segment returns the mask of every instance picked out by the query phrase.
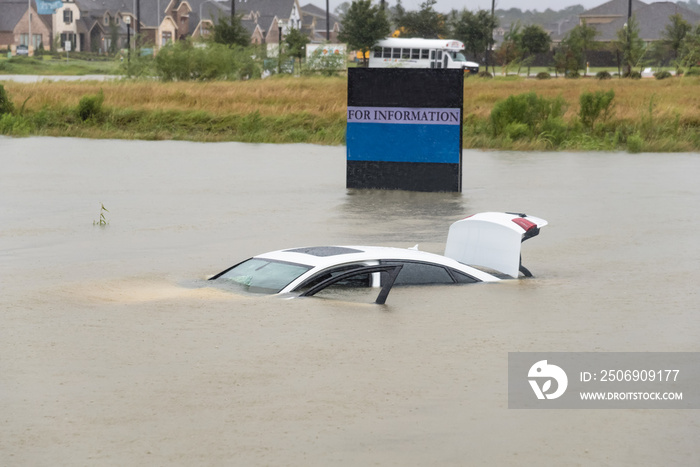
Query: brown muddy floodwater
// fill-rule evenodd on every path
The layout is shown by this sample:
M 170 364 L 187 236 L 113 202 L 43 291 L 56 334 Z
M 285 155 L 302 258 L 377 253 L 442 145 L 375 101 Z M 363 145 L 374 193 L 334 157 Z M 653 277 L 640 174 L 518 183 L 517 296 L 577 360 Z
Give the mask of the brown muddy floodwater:
M 699 242 L 700 154 L 675 154 L 464 152 L 464 193 L 442 194 L 346 190 L 344 148 L 301 145 L 210 144 L 35 138 L 0 140 L 0 466 L 104 465 L 293 465 L 297 466 L 360 465 L 700 465 L 700 418 L 695 410 L 508 410 L 507 353 L 521 351 L 700 351 Z M 450 223 L 472 212 L 521 211 L 547 219 L 551 224 L 524 246 L 523 261 L 537 278 L 489 285 L 395 289 L 384 306 L 323 299 L 282 300 L 239 296 L 205 286 L 204 278 L 255 253 L 288 247 L 327 244 L 369 244 L 410 247 L 441 253 Z M 100 202 L 108 209 L 106 229 L 92 225 L 100 217 Z

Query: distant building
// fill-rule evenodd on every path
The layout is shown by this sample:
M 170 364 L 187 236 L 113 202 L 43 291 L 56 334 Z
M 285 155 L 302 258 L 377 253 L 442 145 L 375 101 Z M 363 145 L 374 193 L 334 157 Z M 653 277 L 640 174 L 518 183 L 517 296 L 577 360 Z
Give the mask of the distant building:
M 639 35 L 642 40 L 648 43 L 661 40 L 666 27 L 670 22 L 669 17 L 678 13 L 692 25 L 700 25 L 700 15 L 673 2 L 657 2 L 648 4 L 638 0 L 632 0 L 632 12 L 639 26 Z M 617 32 L 624 28 L 627 21 L 629 0 L 612 0 L 608 2 L 586 11 L 579 15 L 579 25 L 585 21 L 587 25 L 593 27 L 597 30 L 596 41 L 601 42 L 611 42 L 617 40 Z M 568 30 L 552 35 L 553 40 L 559 43 L 565 36 Z
M 34 1 L 30 0 L 32 7 L 32 39 L 28 37 L 28 5 L 26 0 L 0 0 L 0 48 L 11 48 L 19 44 L 32 44 L 35 49 L 41 46 L 48 51 L 56 42 L 57 50 L 62 51 L 68 41 L 72 51 L 105 53 L 127 47 L 127 25 L 124 18 L 131 18 L 129 31 L 133 48 L 135 31 L 140 30 L 141 44 L 151 44 L 157 49 L 170 42 L 191 37 L 196 38 L 205 37 L 222 16 L 229 17 L 231 12 L 231 1 L 218 2 L 213 0 L 138 0 L 90 0 L 64 0 L 61 6 L 51 15 L 38 15 Z M 303 31 L 312 42 L 320 43 L 326 40 L 326 11 L 311 4 L 301 7 L 298 0 L 235 0 L 236 13 L 241 15 L 242 24 L 250 34 L 252 44 L 276 44 L 279 40 L 279 20 L 283 22 L 282 35 L 293 28 Z M 330 42 L 337 41 L 337 35 L 340 29 L 340 20 L 332 14 L 329 21 Z M 140 12 L 136 8 L 140 2 Z

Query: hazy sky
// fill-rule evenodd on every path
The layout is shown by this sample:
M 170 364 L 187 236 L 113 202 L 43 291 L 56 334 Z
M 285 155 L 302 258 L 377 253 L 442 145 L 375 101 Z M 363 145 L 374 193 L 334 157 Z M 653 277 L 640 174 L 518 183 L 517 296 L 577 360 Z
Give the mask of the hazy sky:
M 503 9 L 518 8 L 522 10 L 534 10 L 543 11 L 549 8 L 556 11 L 575 5 L 581 5 L 587 9 L 606 3 L 607 0 L 521 0 L 496 0 L 496 9 Z M 481 9 L 487 10 L 491 10 L 491 0 L 437 0 L 435 10 L 442 12 L 447 12 L 453 9 L 461 10 L 465 8 L 474 11 Z M 425 0 L 402 0 L 402 5 L 408 10 L 418 10 L 420 6 Z M 299 0 L 302 6 L 308 3 L 312 3 L 325 9 L 325 0 Z M 329 0 L 329 8 L 332 13 L 344 0 Z M 387 0 L 388 5 L 395 5 L 397 0 Z M 641 0 L 647 3 L 651 3 L 655 0 Z M 374 0 L 376 4 L 380 0 Z

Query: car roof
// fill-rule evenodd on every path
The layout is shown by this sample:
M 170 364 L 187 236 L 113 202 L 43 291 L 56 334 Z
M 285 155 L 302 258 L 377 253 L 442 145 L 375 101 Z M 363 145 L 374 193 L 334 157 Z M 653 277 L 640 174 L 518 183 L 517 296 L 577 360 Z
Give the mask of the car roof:
M 457 269 L 474 275 L 483 280 L 494 280 L 494 276 L 444 256 L 415 249 L 408 249 L 392 247 L 368 246 L 317 246 L 313 247 L 304 247 L 273 251 L 255 257 L 295 263 L 323 269 L 331 266 L 355 262 L 368 261 L 391 260 L 416 261 L 433 263 Z

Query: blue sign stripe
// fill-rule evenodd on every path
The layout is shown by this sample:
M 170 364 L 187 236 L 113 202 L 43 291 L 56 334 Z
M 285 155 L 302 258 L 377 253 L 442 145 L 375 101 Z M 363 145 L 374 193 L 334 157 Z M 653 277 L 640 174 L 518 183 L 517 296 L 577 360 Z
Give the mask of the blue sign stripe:
M 374 161 L 399 162 L 460 163 L 460 136 L 461 126 L 457 125 L 385 124 L 348 122 L 346 137 L 347 161 Z

